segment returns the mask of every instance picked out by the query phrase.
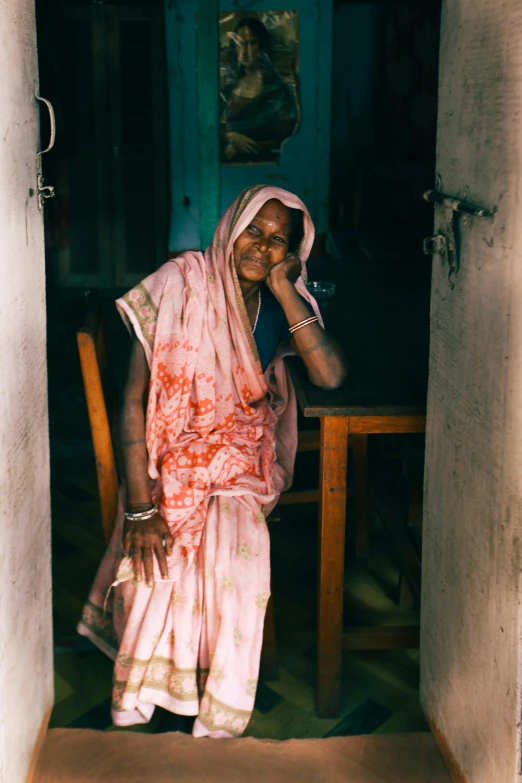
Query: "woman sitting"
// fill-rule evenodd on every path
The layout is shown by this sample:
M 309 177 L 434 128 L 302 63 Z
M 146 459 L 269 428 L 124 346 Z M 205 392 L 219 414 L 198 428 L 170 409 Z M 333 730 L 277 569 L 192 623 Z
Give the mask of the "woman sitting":
M 253 708 L 259 668 L 265 610 L 270 592 L 269 536 L 264 519 L 291 482 L 297 437 L 295 396 L 282 357 L 293 352 L 301 356 L 312 381 L 320 387 L 336 388 L 346 376 L 342 357 L 320 324 L 320 315 L 303 282 L 304 266 L 313 242 L 313 226 L 305 206 L 296 196 L 277 188 L 256 186 L 242 193 L 221 219 L 210 247 L 204 252 L 188 252 L 169 262 L 116 302 L 134 338 L 122 417 L 124 487 L 114 535 L 99 570 L 78 629 L 115 661 L 112 716 L 118 726 L 149 722 L 156 705 L 178 715 L 195 716 L 193 736 L 235 737 L 245 730 Z

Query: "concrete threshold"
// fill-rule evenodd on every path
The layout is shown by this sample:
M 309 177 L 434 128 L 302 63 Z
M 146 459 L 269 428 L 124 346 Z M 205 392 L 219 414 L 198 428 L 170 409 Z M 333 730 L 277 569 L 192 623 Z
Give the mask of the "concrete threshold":
M 320 739 L 264 740 L 245 738 L 227 740 L 197 739 L 178 733 L 152 735 L 128 732 L 105 732 L 77 729 L 52 729 L 46 736 L 35 774 L 34 783 L 194 783 L 353 783 L 451 783 L 451 778 L 431 733 L 387 734 Z

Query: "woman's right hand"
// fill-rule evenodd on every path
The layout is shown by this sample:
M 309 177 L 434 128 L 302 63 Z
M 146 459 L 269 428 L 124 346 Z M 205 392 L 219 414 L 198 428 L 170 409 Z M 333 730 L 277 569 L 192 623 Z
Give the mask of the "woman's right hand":
M 136 581 L 141 582 L 143 569 L 148 587 L 153 587 L 153 563 L 155 555 L 158 562 L 162 579 L 168 579 L 168 570 L 166 556 L 172 555 L 173 539 L 166 522 L 157 512 L 153 517 L 147 520 L 133 520 L 125 519 L 123 531 L 123 549 L 125 556 L 132 558 L 135 577 Z

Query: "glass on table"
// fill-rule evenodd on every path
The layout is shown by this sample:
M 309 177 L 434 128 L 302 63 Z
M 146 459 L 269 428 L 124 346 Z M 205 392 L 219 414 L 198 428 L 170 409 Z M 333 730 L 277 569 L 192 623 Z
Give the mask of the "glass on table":
M 316 300 L 321 310 L 323 310 L 329 306 L 330 301 L 334 294 L 336 288 L 335 283 L 327 281 L 309 281 L 306 285 L 308 291 Z

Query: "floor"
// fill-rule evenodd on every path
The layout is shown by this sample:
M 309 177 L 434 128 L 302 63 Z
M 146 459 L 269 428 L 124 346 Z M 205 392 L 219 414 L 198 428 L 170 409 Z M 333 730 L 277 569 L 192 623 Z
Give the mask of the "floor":
M 169 783 L 174 780 L 186 783 L 243 783 L 247 780 L 251 783 L 288 783 L 439 783 L 451 783 L 451 779 L 433 739 L 429 733 L 394 734 L 295 740 L 276 742 L 248 738 L 214 741 L 196 740 L 180 733 L 152 736 L 106 733 L 83 730 L 65 730 L 55 729 L 47 734 L 33 783 L 139 783 L 146 781 Z
M 247 730 L 247 737 L 279 739 L 333 737 L 400 732 L 423 732 L 428 730 L 418 702 L 419 652 L 414 650 L 345 653 L 343 659 L 342 704 L 339 716 L 330 719 L 318 718 L 314 706 L 316 612 L 315 607 L 317 506 L 286 507 L 280 521 L 271 524 L 274 598 L 279 662 L 279 680 L 272 682 L 259 682 L 254 713 Z M 109 711 L 112 669 L 111 662 L 74 630 L 103 550 L 93 457 L 74 334 L 83 314 L 81 298 L 57 299 L 49 298 L 49 350 L 52 487 L 55 666 L 56 699 L 50 727 L 86 728 L 112 732 Z M 399 609 L 396 603 L 398 572 L 378 519 L 373 515 L 371 529 L 372 555 L 364 567 L 355 564 L 348 545 L 345 593 L 346 618 L 352 624 L 409 624 L 418 620 L 416 609 Z M 299 468 L 302 481 L 318 468 L 310 463 Z M 154 717 L 149 725 L 133 730 L 153 734 L 157 725 Z M 348 542 L 353 527 L 348 519 Z

